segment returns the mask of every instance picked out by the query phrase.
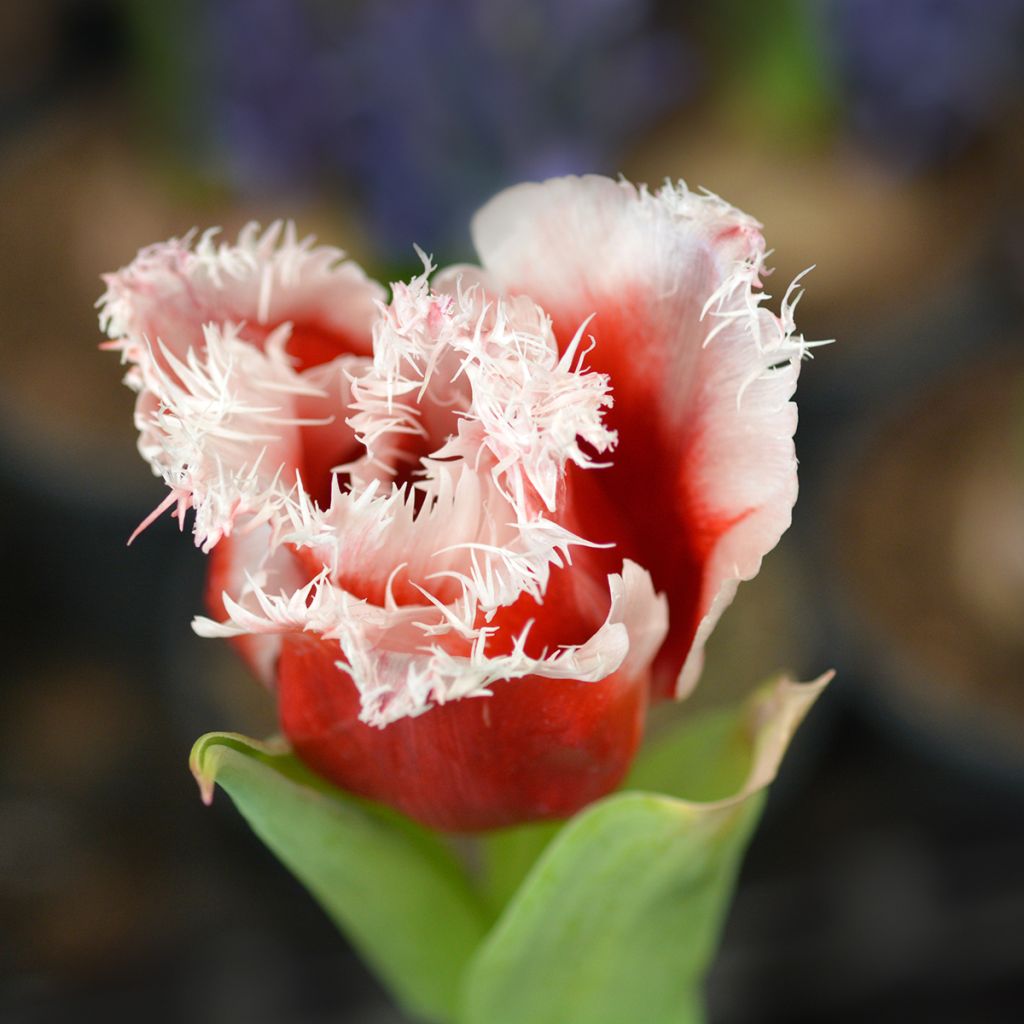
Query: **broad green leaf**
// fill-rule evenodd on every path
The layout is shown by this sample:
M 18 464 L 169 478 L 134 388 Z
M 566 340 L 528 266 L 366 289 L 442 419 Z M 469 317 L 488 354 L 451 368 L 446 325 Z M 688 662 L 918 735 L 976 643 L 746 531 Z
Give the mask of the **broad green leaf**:
M 647 791 L 696 800 L 711 800 L 728 796 L 741 786 L 749 770 L 752 753 L 747 725 L 735 709 L 716 709 L 676 720 L 664 731 L 646 741 L 622 789 Z M 483 835 L 480 841 L 480 888 L 488 904 L 496 914 L 504 908 L 545 848 L 562 827 L 562 822 L 548 822 L 499 830 Z
M 488 917 L 454 856 L 436 836 L 392 812 L 341 793 L 315 777 L 282 747 L 264 744 L 233 734 L 211 734 L 202 737 L 193 748 L 190 764 L 208 803 L 215 783 L 223 787 L 255 832 L 314 896 L 409 1012 L 428 1021 L 452 1021 L 461 971 L 483 937 Z
M 757 693 L 732 722 L 718 716 L 701 736 L 672 737 L 637 768 L 634 778 L 685 791 L 686 780 L 669 778 L 673 765 L 682 772 L 709 771 L 709 790 L 719 789 L 730 772 L 704 760 L 724 755 L 742 766 L 743 778 L 732 794 L 704 804 L 655 793 L 627 791 L 605 799 L 573 818 L 547 846 L 466 970 L 461 1024 L 688 1024 L 702 1020 L 701 981 L 713 955 L 742 854 L 760 812 L 765 788 L 771 782 L 796 727 L 828 679 L 804 686 L 783 680 Z
M 754 754 L 752 739 L 756 729 L 756 716 L 773 684 L 769 683 L 738 711 L 735 707 L 710 709 L 688 716 L 684 706 L 671 709 L 674 719 L 646 740 L 622 789 L 651 792 L 702 802 L 724 799 L 738 791 L 747 779 Z M 542 823 L 494 831 L 482 836 L 480 842 L 480 887 L 488 905 L 497 913 L 504 907 L 548 844 L 560 829 L 562 823 Z

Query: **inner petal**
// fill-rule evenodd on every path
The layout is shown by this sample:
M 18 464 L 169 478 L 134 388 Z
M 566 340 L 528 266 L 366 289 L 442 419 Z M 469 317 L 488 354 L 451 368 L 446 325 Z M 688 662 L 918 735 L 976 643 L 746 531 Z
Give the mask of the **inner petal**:
M 300 433 L 301 449 L 299 472 L 305 492 L 324 510 L 330 506 L 334 470 L 359 458 L 362 448 L 348 422 L 351 411 L 351 378 L 364 371 L 369 359 L 361 356 L 345 355 L 306 369 L 302 374 L 303 381 L 318 390 L 319 394 L 301 396 L 297 401 L 297 411 L 303 422 Z M 292 353 L 290 340 L 285 349 Z M 300 345 L 306 343 L 300 335 Z
M 314 321 L 306 322 L 300 321 L 292 324 L 289 337 L 284 347 L 297 372 L 303 372 L 330 362 L 343 355 L 364 353 L 366 347 L 363 337 Z M 268 337 L 280 327 L 280 323 L 262 325 L 247 323 L 240 332 L 240 336 L 260 347 L 264 345 Z
M 585 371 L 576 343 L 561 357 L 547 315 L 529 299 L 493 302 L 478 288 L 446 295 L 431 291 L 425 275 L 406 285 L 394 285 L 394 300 L 375 328 L 373 361 L 335 362 L 307 370 L 303 377 L 327 382 L 341 426 L 306 428 L 305 491 L 316 503 L 293 544 L 311 576 L 327 567 L 333 584 L 378 608 L 421 607 L 428 641 L 449 631 L 469 639 L 483 629 L 499 653 L 509 653 L 530 624 L 527 641 L 531 655 L 583 642 L 601 625 L 610 609 L 606 577 L 622 567 L 621 553 L 589 549 L 565 479 L 565 462 L 589 465 L 616 440 L 600 421 L 610 401 L 607 378 Z M 339 471 L 338 463 L 353 452 L 358 454 Z M 576 566 L 567 570 L 571 547 Z

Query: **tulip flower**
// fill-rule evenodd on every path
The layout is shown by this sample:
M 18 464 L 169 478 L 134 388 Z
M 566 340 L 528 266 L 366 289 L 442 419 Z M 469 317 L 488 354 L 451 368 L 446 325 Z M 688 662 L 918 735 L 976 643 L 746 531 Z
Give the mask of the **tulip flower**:
M 766 248 L 757 222 L 716 197 L 670 184 L 653 193 L 623 181 L 588 176 L 517 186 L 498 195 L 477 214 L 471 228 L 481 264 L 436 270 L 424 255 L 424 273 L 386 293 L 338 250 L 298 239 L 291 226 L 247 227 L 232 244 L 211 233 L 152 246 L 107 280 L 100 321 L 130 369 L 141 453 L 169 488 L 155 516 L 169 509 L 182 523 L 191 509 L 195 542 L 210 554 L 209 616 L 194 623 L 200 635 L 229 637 L 276 698 L 282 731 L 296 755 L 318 774 L 352 793 L 385 803 L 436 829 L 472 831 L 570 815 L 616 788 L 631 765 L 651 701 L 685 697 L 698 680 L 705 641 L 742 580 L 751 578 L 789 523 L 796 487 L 794 391 L 805 344 L 794 328 L 792 291 L 773 314 L 761 286 Z

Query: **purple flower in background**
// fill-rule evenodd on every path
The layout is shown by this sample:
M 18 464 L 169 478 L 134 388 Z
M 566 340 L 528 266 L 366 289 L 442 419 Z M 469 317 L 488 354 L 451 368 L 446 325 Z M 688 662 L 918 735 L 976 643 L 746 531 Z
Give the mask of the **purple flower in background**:
M 651 28 L 653 3 L 638 0 L 455 0 L 440 5 L 426 0 L 394 0 L 338 5 L 302 0 L 214 0 L 207 8 L 209 103 L 214 143 L 233 180 L 251 191 L 321 185 L 325 180 L 357 191 L 387 256 L 405 257 L 409 238 L 449 255 L 458 254 L 469 244 L 463 228 L 471 211 L 489 194 L 513 181 L 587 170 L 615 170 L 622 146 L 680 100 L 692 78 L 693 59 L 678 38 Z
M 1004 97 L 1021 84 L 1021 57 L 1024 47 L 1024 0 L 878 0 L 828 0 L 826 23 L 847 102 L 851 129 L 909 171 L 954 156 L 999 115 Z
M 311 180 L 322 161 L 323 142 L 332 128 L 330 106 L 323 98 L 323 71 L 317 60 L 318 33 L 301 5 L 280 0 L 215 0 L 204 9 L 206 18 L 200 37 L 200 57 L 207 110 L 199 112 L 212 118 L 208 127 L 215 156 L 229 177 L 245 191 L 258 193 Z

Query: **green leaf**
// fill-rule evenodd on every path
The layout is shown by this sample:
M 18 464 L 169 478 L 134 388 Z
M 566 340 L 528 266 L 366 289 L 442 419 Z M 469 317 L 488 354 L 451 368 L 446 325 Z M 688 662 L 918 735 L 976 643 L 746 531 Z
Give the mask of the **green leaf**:
M 647 740 L 633 764 L 623 789 L 655 792 L 699 802 L 710 802 L 727 798 L 742 787 L 749 773 L 753 754 L 745 712 L 729 708 L 710 710 L 674 722 L 672 728 Z
M 627 791 L 601 801 L 572 819 L 545 849 L 466 970 L 461 1024 L 610 1024 L 689 1024 L 703 1019 L 701 981 L 714 952 L 742 854 L 761 809 L 765 787 L 771 782 L 794 730 L 828 679 L 805 686 L 782 680 L 758 692 L 737 716 L 711 716 L 702 729 L 686 725 L 643 760 L 632 778 L 676 789 L 685 788 L 683 776 L 670 777 L 673 771 L 707 773 L 706 789 L 716 791 L 740 765 L 744 777 L 730 795 L 705 804 L 652 793 Z M 726 769 L 705 759 L 729 758 L 733 766 Z
M 435 835 L 390 811 L 346 795 L 318 779 L 281 746 L 260 743 L 235 734 L 213 733 L 202 737 L 193 748 L 190 764 L 208 803 L 216 782 L 228 793 L 253 830 L 308 889 L 409 1012 L 428 1021 L 452 1021 L 461 971 L 484 936 L 488 916 L 451 851 Z
M 829 674 L 811 684 L 799 684 L 780 676 L 764 684 L 739 706 L 707 710 L 693 717 L 684 714 L 659 732 L 648 738 L 635 761 L 623 789 L 651 791 L 701 803 L 726 800 L 755 784 L 765 786 L 770 782 L 795 730 L 833 675 Z M 752 780 L 751 774 L 756 768 L 769 773 Z
M 525 825 L 493 831 L 482 835 L 479 840 L 481 868 L 478 886 L 487 905 L 496 918 L 512 897 L 542 852 L 563 826 L 562 821 Z

